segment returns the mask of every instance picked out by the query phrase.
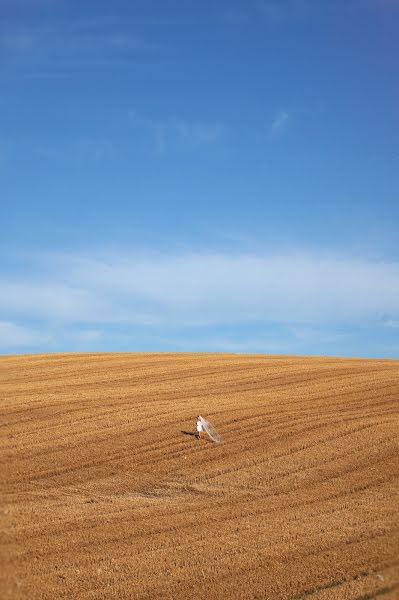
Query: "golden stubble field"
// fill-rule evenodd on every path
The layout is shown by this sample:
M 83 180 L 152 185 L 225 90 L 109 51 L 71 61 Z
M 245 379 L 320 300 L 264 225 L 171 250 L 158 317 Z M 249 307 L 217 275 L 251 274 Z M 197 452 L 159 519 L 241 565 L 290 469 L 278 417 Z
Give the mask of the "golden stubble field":
M 0 357 L 1 495 L 0 598 L 26 600 L 161 598 L 253 598 L 302 600 L 399 599 L 399 361 L 219 354 L 58 354 Z M 209 418 L 226 440 L 222 446 L 193 438 L 197 413 Z

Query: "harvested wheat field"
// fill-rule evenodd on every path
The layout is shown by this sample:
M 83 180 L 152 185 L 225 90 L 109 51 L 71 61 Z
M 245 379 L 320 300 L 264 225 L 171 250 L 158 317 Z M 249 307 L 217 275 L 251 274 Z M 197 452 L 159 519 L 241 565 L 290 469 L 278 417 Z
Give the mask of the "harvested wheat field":
M 0 357 L 1 439 L 1 554 L 0 597 L 4 599 L 34 599 L 221 598 L 303 599 L 399 599 L 399 361 L 218 354 L 58 354 L 27 356 Z M 223 445 L 193 436 L 197 414 L 207 417 L 224 437 Z

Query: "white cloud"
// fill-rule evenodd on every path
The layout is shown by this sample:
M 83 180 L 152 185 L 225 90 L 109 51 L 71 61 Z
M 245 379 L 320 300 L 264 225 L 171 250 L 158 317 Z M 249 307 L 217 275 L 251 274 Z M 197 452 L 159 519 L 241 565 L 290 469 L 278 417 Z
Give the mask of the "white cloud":
M 159 51 L 162 46 L 151 41 L 138 37 L 130 32 L 126 32 L 124 27 L 119 28 L 111 25 L 100 30 L 89 28 L 80 29 L 68 22 L 53 18 L 38 21 L 34 19 L 32 23 L 22 26 L 14 16 L 5 27 L 0 21 L 0 51 L 5 66 L 9 65 L 12 69 L 14 77 L 38 79 L 53 79 L 71 76 L 77 70 L 81 70 L 88 67 L 114 67 L 115 65 L 130 68 L 132 55 L 138 56 Z
M 212 144 L 218 141 L 221 135 L 221 127 L 218 125 L 209 125 L 188 123 L 182 120 L 172 120 L 170 123 L 171 128 L 173 129 L 179 141 L 193 145 Z
M 287 328 L 294 338 L 300 342 L 311 344 L 329 344 L 338 342 L 348 337 L 348 333 L 344 332 L 327 330 L 307 325 L 291 325 Z
M 224 337 L 215 337 L 211 336 L 201 340 L 194 338 L 176 341 L 177 340 L 168 340 L 169 347 L 176 348 L 181 351 L 190 352 L 221 352 L 242 354 L 247 353 L 257 353 L 261 354 L 270 353 L 289 353 L 293 343 L 277 341 L 263 337 L 264 338 L 249 337 L 239 341 Z
M 148 132 L 152 138 L 156 146 L 158 151 L 163 152 L 170 146 L 179 145 L 186 145 L 197 146 L 214 144 L 221 140 L 222 132 L 222 128 L 220 124 L 216 123 L 211 124 L 192 122 L 179 118 L 172 117 L 164 119 L 154 119 L 142 116 L 132 109 L 129 113 L 129 119 L 132 126 Z
M 290 113 L 285 110 L 281 110 L 276 114 L 272 123 L 272 131 L 275 132 L 282 130 L 282 128 L 286 126 L 287 122 L 290 118 Z
M 393 322 L 399 319 L 399 262 L 377 262 L 365 259 L 328 256 L 321 257 L 311 254 L 258 255 L 246 254 L 187 253 L 173 256 L 134 254 L 130 255 L 88 256 L 69 255 L 49 257 L 41 267 L 46 276 L 39 281 L 25 276 L 11 282 L 0 278 L 0 311 L 10 319 L 25 317 L 72 324 L 119 323 L 148 325 L 179 326 L 238 322 L 254 320 L 285 323 L 358 322 L 366 321 L 379 323 L 381 314 L 389 314 Z
M 44 347 L 48 350 L 53 349 L 59 350 L 65 348 L 81 351 L 94 350 L 104 341 L 105 337 L 104 332 L 98 329 L 89 329 L 77 327 L 70 327 L 70 324 L 64 323 L 55 326 L 46 322 L 41 322 L 34 328 L 16 323 L 12 321 L 0 321 L 0 352 L 12 350 L 19 348 Z
M 385 327 L 392 328 L 399 328 L 399 320 L 395 320 L 388 318 L 384 318 L 383 317 L 382 322 Z
M 74 333 L 74 339 L 81 342 L 85 342 L 89 343 L 93 342 L 97 342 L 103 339 L 104 335 L 102 331 L 96 330 L 84 330 Z
M 29 280 L 10 281 L 6 279 L 0 279 L 0 312 L 27 316 L 41 319 L 58 320 L 70 322 L 79 321 L 90 313 L 93 303 L 89 290 L 57 283 L 56 276 L 52 276 L 48 282 L 41 282 Z
M 49 338 L 40 331 L 30 328 L 18 325 L 12 322 L 6 321 L 0 321 L 0 348 L 9 348 L 21 346 L 32 346 L 49 340 Z

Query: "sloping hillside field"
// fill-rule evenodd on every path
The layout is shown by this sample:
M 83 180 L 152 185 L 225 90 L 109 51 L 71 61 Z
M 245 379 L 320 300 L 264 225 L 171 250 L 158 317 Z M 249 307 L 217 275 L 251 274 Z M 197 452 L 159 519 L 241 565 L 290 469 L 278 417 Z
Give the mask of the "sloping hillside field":
M 399 361 L 211 354 L 62 354 L 27 356 L 0 357 L 1 493 L 0 598 L 57 600 L 151 598 L 253 598 L 302 600 L 399 599 Z M 223 445 L 193 437 L 198 413 L 207 418 L 224 438 Z

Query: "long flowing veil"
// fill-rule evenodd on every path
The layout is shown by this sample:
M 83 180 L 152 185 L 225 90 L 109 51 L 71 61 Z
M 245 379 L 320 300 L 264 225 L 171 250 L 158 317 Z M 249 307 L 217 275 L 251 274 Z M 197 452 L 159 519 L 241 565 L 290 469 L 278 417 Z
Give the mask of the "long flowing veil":
M 222 443 L 223 439 L 218 433 L 212 424 L 208 421 L 202 417 L 200 417 L 200 420 L 202 424 L 204 429 L 210 438 L 210 439 L 216 443 Z

